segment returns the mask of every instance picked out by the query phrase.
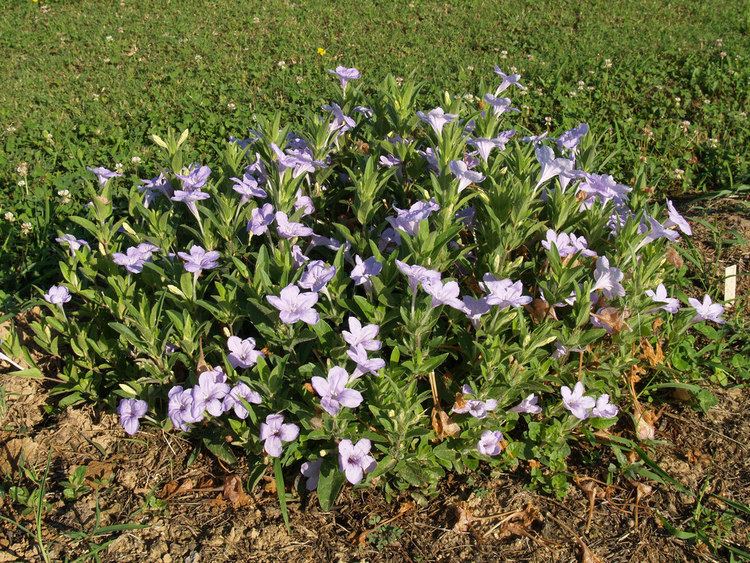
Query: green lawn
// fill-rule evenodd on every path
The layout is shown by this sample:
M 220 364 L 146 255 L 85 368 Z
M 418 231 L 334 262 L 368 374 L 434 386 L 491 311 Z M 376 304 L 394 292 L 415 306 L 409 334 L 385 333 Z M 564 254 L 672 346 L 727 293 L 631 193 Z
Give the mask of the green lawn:
M 423 94 L 425 108 L 436 106 L 441 92 L 482 94 L 482 83 L 495 85 L 494 66 L 519 69 L 529 90 L 511 95 L 523 114 L 509 118 L 509 125 L 557 131 L 587 120 L 595 134 L 604 136 L 604 150 L 614 153 L 607 169 L 627 183 L 637 168 L 645 165 L 656 188 L 671 193 L 732 187 L 747 181 L 750 134 L 750 6 L 742 0 L 605 2 L 492 0 L 445 3 L 420 1 L 328 2 L 153 0 L 110 2 L 84 0 L 61 2 L 15 2 L 6 4 L 0 26 L 0 213 L 14 212 L 17 222 L 0 221 L 0 287 L 9 291 L 38 274 L 38 254 L 64 219 L 65 209 L 43 210 L 43 201 L 56 198 L 56 190 L 69 189 L 74 199 L 87 177 L 84 166 L 124 164 L 127 175 L 151 174 L 149 133 L 188 127 L 197 160 L 230 135 L 242 136 L 253 123 L 253 116 L 278 111 L 294 121 L 331 98 L 339 85 L 324 71 L 339 64 L 361 68 L 365 87 L 391 74 L 427 81 Z M 24 237 L 19 230 L 24 219 L 34 223 L 35 232 Z M 22 177 L 16 169 L 21 162 L 29 163 L 28 177 Z

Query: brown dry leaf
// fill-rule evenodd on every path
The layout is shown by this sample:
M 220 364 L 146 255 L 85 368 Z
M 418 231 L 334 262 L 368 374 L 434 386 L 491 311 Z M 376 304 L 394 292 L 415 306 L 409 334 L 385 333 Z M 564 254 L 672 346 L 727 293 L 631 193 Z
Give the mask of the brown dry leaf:
M 665 357 L 662 349 L 661 342 L 657 341 L 655 349 L 648 340 L 644 338 L 641 341 L 641 357 L 648 362 L 651 367 L 655 367 L 663 362 Z
M 436 434 L 438 440 L 442 440 L 448 437 L 456 436 L 460 431 L 460 426 L 451 420 L 445 411 L 439 408 L 433 408 L 432 413 L 432 426 Z
M 668 263 L 669 263 L 678 269 L 684 265 L 684 261 L 677 251 L 673 247 L 669 246 L 666 252 L 666 259 Z
M 547 318 L 557 320 L 555 309 L 546 301 L 536 297 L 530 304 L 525 305 L 525 308 L 531 317 L 533 322 L 537 324 L 544 321 Z
M 85 476 L 86 483 L 94 488 L 102 484 L 112 482 L 114 464 L 110 462 L 102 462 L 94 460 L 87 465 Z
M 204 372 L 211 370 L 211 366 L 206 363 L 202 345 L 202 337 L 199 341 L 199 357 L 196 366 L 196 371 L 199 375 Z
M 636 437 L 640 440 L 651 440 L 655 439 L 655 427 L 653 424 L 653 413 L 637 408 L 635 414 L 635 429 Z
M 270 478 L 266 477 L 266 484 L 263 486 L 263 490 L 269 493 L 275 494 L 277 492 L 277 488 L 275 479 Z
M 166 499 L 176 495 L 183 494 L 192 491 L 195 487 L 195 480 L 187 478 L 189 479 L 184 479 L 180 482 L 174 480 L 166 483 L 160 492 L 158 497 L 162 499 Z
M 461 502 L 454 506 L 457 516 L 453 529 L 455 532 L 462 533 L 467 533 L 473 520 L 471 511 L 465 502 Z
M 588 547 L 584 542 L 579 539 L 579 543 L 581 550 L 581 563 L 604 563 L 602 559 L 592 551 Z
M 233 508 L 237 508 L 251 504 L 251 499 L 243 490 L 242 480 L 236 475 L 232 474 L 225 478 L 224 485 L 222 493 L 224 498 L 232 504 Z
M 530 530 L 534 523 L 543 521 L 543 519 L 537 507 L 530 502 L 521 510 L 517 511 L 509 516 L 502 524 L 496 539 L 500 540 L 519 536 L 530 537 Z
M 630 315 L 628 311 L 624 309 L 623 310 L 612 307 L 604 307 L 595 314 L 591 315 L 607 326 L 616 334 L 622 332 L 623 329 L 631 329 L 625 321 Z
M 356 149 L 362 154 L 369 154 L 370 150 L 370 148 L 369 144 L 361 140 L 357 140 L 356 143 Z

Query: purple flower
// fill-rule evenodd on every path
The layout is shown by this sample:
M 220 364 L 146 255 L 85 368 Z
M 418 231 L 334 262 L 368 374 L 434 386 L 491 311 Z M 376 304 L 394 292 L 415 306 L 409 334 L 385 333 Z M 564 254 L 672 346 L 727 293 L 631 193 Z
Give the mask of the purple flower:
M 473 228 L 475 223 L 476 215 L 476 208 L 472 204 L 461 209 L 455 213 L 455 218 L 464 224 L 465 227 L 469 228 Z
M 335 252 L 337 252 L 341 248 L 342 244 L 336 239 L 323 236 L 317 234 L 313 232 L 310 236 L 310 241 L 313 247 L 323 246 Z M 348 253 L 352 245 L 347 241 L 342 246 L 344 246 L 345 253 Z
M 178 256 L 184 261 L 184 269 L 189 272 L 199 275 L 204 270 L 213 269 L 218 267 L 218 260 L 221 254 L 217 251 L 207 251 L 198 245 L 194 245 L 189 249 L 189 253 L 182 252 L 178 252 Z
M 463 310 L 464 304 L 459 298 L 460 288 L 457 282 L 451 281 L 443 283 L 440 279 L 435 280 L 429 280 L 423 283 L 423 289 L 432 297 L 431 304 L 433 308 L 442 305 L 447 305 L 459 310 Z
M 706 321 L 711 321 L 721 325 L 726 321 L 720 316 L 724 313 L 724 308 L 721 304 L 712 302 L 710 296 L 705 295 L 702 302 L 697 299 L 693 298 L 688 299 L 689 304 L 695 309 L 696 314 L 691 321 L 695 322 Z
M 489 93 L 484 95 L 484 100 L 491 106 L 494 114 L 497 117 L 507 112 L 519 112 L 518 108 L 511 107 L 511 101 L 509 98 L 497 97 Z
M 328 70 L 329 73 L 334 75 L 339 78 L 341 85 L 342 89 L 345 90 L 349 81 L 358 79 L 362 76 L 359 70 L 355 68 L 348 68 L 340 65 L 332 70 Z
M 172 201 L 185 203 L 191 213 L 200 221 L 200 218 L 196 203 L 198 201 L 209 199 L 210 195 L 198 189 L 191 191 L 175 190 L 172 198 L 171 199 Z
M 277 231 L 280 237 L 287 239 L 298 237 L 306 237 L 312 235 L 313 233 L 312 229 L 298 222 L 289 221 L 287 214 L 282 212 L 276 212 L 275 217 L 277 225 Z
M 253 209 L 251 212 L 251 218 L 247 225 L 247 230 L 257 236 L 264 234 L 275 219 L 274 207 L 269 203 L 265 203 L 262 207 Z
M 424 284 L 429 281 L 438 281 L 442 278 L 440 272 L 428 269 L 422 266 L 416 265 L 411 266 L 403 262 L 396 260 L 395 262 L 400 272 L 407 276 L 409 288 L 411 289 L 412 293 L 415 293 L 420 283 L 424 286 Z
M 292 256 L 292 262 L 295 269 L 299 269 L 303 265 L 310 260 L 302 251 L 299 245 L 293 245 L 291 250 Z
M 463 400 L 461 404 L 453 404 L 452 412 L 463 414 L 468 413 L 475 418 L 480 419 L 486 418 L 487 414 L 497 408 L 497 401 L 493 399 L 489 399 L 485 401 L 474 398 L 473 399 Z M 472 388 L 468 385 L 464 385 L 462 388 L 463 395 L 475 397 L 475 394 Z
M 71 299 L 71 295 L 69 291 L 65 286 L 58 285 L 54 285 L 49 288 L 48 292 L 43 295 L 44 299 L 51 304 L 56 305 L 62 308 L 63 304 L 69 302 Z
M 305 487 L 308 491 L 312 491 L 316 489 L 318 484 L 323 460 L 318 458 L 317 460 L 307 461 L 301 465 L 300 472 L 306 479 Z
M 679 300 L 668 296 L 666 288 L 663 284 L 659 284 L 656 289 L 656 291 L 650 290 L 646 290 L 646 294 L 656 303 L 660 303 L 664 304 L 656 308 L 655 310 L 661 309 L 669 313 L 676 313 L 680 308 Z
M 143 243 L 135 247 L 131 247 L 127 248 L 125 253 L 113 253 L 113 263 L 125 267 L 128 272 L 136 274 L 142 272 L 145 262 L 151 259 L 152 252 L 159 249 L 148 243 Z
M 193 397 L 191 389 L 184 389 L 180 386 L 174 386 L 168 393 L 169 400 L 168 409 L 168 415 L 174 427 L 182 431 L 189 431 L 189 424 L 200 422 L 203 417 L 203 413 L 198 413 L 197 417 L 193 415 Z
M 350 316 L 348 320 L 349 331 L 342 331 L 342 335 L 345 341 L 353 348 L 359 347 L 369 351 L 375 351 L 381 349 L 382 344 L 381 341 L 376 339 L 379 331 L 379 326 L 374 324 L 370 324 L 363 326 L 357 318 Z
M 353 281 L 355 286 L 360 285 L 364 285 L 366 289 L 370 289 L 372 286 L 371 278 L 380 274 L 382 270 L 382 264 L 374 257 L 370 257 L 364 260 L 359 255 L 355 255 L 355 265 L 352 270 L 350 276 Z
M 255 349 L 256 343 L 253 338 L 247 338 L 243 340 L 236 336 L 230 336 L 227 341 L 227 346 L 230 352 L 228 356 L 229 361 L 233 368 L 241 368 L 245 369 L 251 367 L 256 364 L 258 358 L 262 356 L 262 352 Z
M 218 367 L 213 370 L 207 371 L 200 374 L 199 379 L 199 384 L 192 388 L 193 410 L 193 415 L 196 419 L 206 411 L 214 416 L 219 416 L 224 412 L 222 399 L 230 392 L 230 388 L 226 381 L 226 376 L 221 368 Z
M 150 204 L 153 203 L 160 194 L 171 198 L 172 192 L 171 184 L 164 174 L 165 173 L 160 173 L 158 176 L 150 179 L 141 179 L 140 181 L 142 185 L 138 186 L 138 190 L 144 194 L 144 199 L 143 201 L 144 207 L 149 208 Z
M 421 111 L 417 111 L 416 113 L 420 120 L 430 125 L 438 137 L 441 136 L 442 131 L 445 124 L 452 122 L 459 116 L 455 114 L 446 114 L 440 106 L 425 113 Z
M 488 273 L 483 276 L 483 281 L 480 285 L 488 294 L 486 300 L 489 305 L 497 305 L 501 310 L 510 307 L 517 307 L 525 305 L 532 301 L 531 296 L 523 296 L 523 286 L 521 281 L 514 282 L 509 279 L 504 279 L 498 280 L 491 274 Z
M 433 200 L 428 201 L 420 201 L 415 203 L 407 210 L 400 209 L 394 206 L 397 213 L 397 217 L 387 217 L 386 219 L 394 230 L 401 230 L 412 236 L 416 235 L 420 222 L 427 219 L 434 212 L 440 209 L 439 205 Z
M 241 195 L 240 206 L 255 197 L 262 198 L 268 197 L 265 189 L 260 188 L 257 180 L 252 174 L 245 173 L 241 179 L 234 177 L 229 180 L 234 182 L 233 190 Z
M 199 190 L 206 184 L 212 170 L 207 166 L 202 166 L 194 162 L 183 174 L 174 174 L 181 181 L 183 190 L 189 192 Z
M 449 166 L 452 174 L 454 175 L 459 182 L 458 193 L 462 191 L 472 183 L 480 183 L 486 178 L 483 174 L 469 169 L 466 163 L 462 160 L 455 160 L 450 162 Z
M 493 138 L 492 140 L 497 148 L 501 151 L 505 150 L 506 145 L 515 134 L 517 132 L 514 130 L 507 130 L 499 133 L 497 137 Z
M 538 145 L 535 150 L 536 157 L 541 166 L 541 174 L 536 186 L 539 187 L 545 182 L 555 177 L 571 172 L 574 167 L 574 161 L 564 158 L 556 158 L 553 149 L 545 145 Z M 561 177 L 561 185 L 563 181 Z
M 352 110 L 361 114 L 366 118 L 368 119 L 372 118 L 374 114 L 373 110 L 367 107 L 363 106 L 355 106 Z
M 134 435 L 139 430 L 140 424 L 140 419 L 146 414 L 148 407 L 147 403 L 143 400 L 131 399 L 121 399 L 118 405 L 117 410 L 121 425 L 128 435 Z
M 232 409 L 237 417 L 244 420 L 250 414 L 242 401 L 253 404 L 261 404 L 262 400 L 260 394 L 253 390 L 243 382 L 239 382 L 234 386 L 224 398 L 222 406 L 224 413 Z
M 496 456 L 500 454 L 502 450 L 501 443 L 504 437 L 501 431 L 496 431 L 486 430 L 481 435 L 480 439 L 477 444 L 477 449 L 480 454 L 488 456 Z
M 617 406 L 609 402 L 609 394 L 604 394 L 596 399 L 596 403 L 590 414 L 592 417 L 605 418 L 613 418 L 617 416 L 619 409 Z
M 349 381 L 349 375 L 345 369 L 340 367 L 334 367 L 329 370 L 327 379 L 317 376 L 312 377 L 311 384 L 321 398 L 321 406 L 326 412 L 332 416 L 336 416 L 342 407 L 355 408 L 361 404 L 363 400 L 361 393 L 353 389 L 345 387 Z
M 588 244 L 584 236 L 578 237 L 574 234 L 562 233 L 556 233 L 553 229 L 548 229 L 546 233 L 546 240 L 542 241 L 542 246 L 549 251 L 553 245 L 556 248 L 560 257 L 563 258 L 580 252 L 584 256 L 597 256 L 596 252 L 588 249 Z
M 428 168 L 438 174 L 440 166 L 439 167 L 438 149 L 434 149 L 428 146 L 424 151 L 420 150 L 417 150 L 417 153 L 423 156 L 427 162 Z
M 509 412 L 534 414 L 538 414 L 542 412 L 542 408 L 538 404 L 538 398 L 535 394 L 531 394 L 524 399 L 516 406 L 510 409 L 509 408 Z
M 378 249 L 382 252 L 386 250 L 390 245 L 400 246 L 401 242 L 401 237 L 399 233 L 394 229 L 389 227 L 389 228 L 384 229 L 379 238 L 378 245 Z
M 282 444 L 286 442 L 290 442 L 296 439 L 299 434 L 299 427 L 292 423 L 284 423 L 284 416 L 280 413 L 267 415 L 265 422 L 260 424 L 259 432 L 260 438 L 264 443 L 264 449 L 271 457 L 280 457 L 282 452 Z
M 487 303 L 487 299 L 483 297 L 478 299 L 471 296 L 465 296 L 462 298 L 463 302 L 463 306 L 462 310 L 468 317 L 475 329 L 478 327 L 481 316 L 489 312 L 491 306 Z
M 563 403 L 568 410 L 578 419 L 583 420 L 589 416 L 589 412 L 596 404 L 595 398 L 584 395 L 585 391 L 583 384 L 579 381 L 575 385 L 573 390 L 566 386 L 561 386 L 561 392 Z
M 591 291 L 601 290 L 604 296 L 610 299 L 625 296 L 625 291 L 623 287 L 620 283 L 624 276 L 621 270 L 614 267 L 610 267 L 608 259 L 604 256 L 597 259 L 594 277 L 596 282 Z
M 498 146 L 494 139 L 484 138 L 474 138 L 476 139 L 469 140 L 468 143 L 475 147 L 484 161 L 488 162 L 490 152 Z
M 497 75 L 501 77 L 502 82 L 496 91 L 496 95 L 502 92 L 511 86 L 514 86 L 520 89 L 524 90 L 525 88 L 519 81 L 522 75 L 518 74 L 514 74 L 508 75 L 503 72 L 500 67 L 496 65 L 494 71 Z
M 589 131 L 589 127 L 585 122 L 576 127 L 561 134 L 557 141 L 557 145 L 560 150 L 567 150 L 574 154 L 576 153 L 578 145 L 582 139 Z
M 322 106 L 323 109 L 332 113 L 334 118 L 329 126 L 329 132 L 336 132 L 340 135 L 348 131 L 356 126 L 356 122 L 350 117 L 344 114 L 342 108 L 337 103 L 333 102 L 331 104 Z
M 61 236 L 56 238 L 55 241 L 62 245 L 67 245 L 71 253 L 71 256 L 75 256 L 76 252 L 84 246 L 89 246 L 88 242 L 83 239 L 77 239 L 74 235 L 70 234 L 64 234 Z
M 661 238 L 665 238 L 671 241 L 676 241 L 679 237 L 679 232 L 669 229 L 664 225 L 660 224 L 657 220 L 650 216 L 646 215 L 645 217 L 649 224 L 650 228 L 643 241 L 640 246 L 644 245 Z M 642 225 L 642 229 L 645 233 L 646 227 Z
M 391 154 L 386 154 L 379 157 L 379 164 L 386 168 L 390 168 L 396 166 L 400 166 L 403 162 L 398 158 Z
M 366 349 L 361 345 L 349 347 L 347 354 L 351 360 L 355 362 L 356 367 L 352 374 L 352 378 L 358 378 L 366 374 L 379 375 L 379 371 L 385 367 L 385 361 L 381 358 L 369 358 Z
M 299 149 L 289 149 L 284 153 L 277 145 L 272 143 L 271 147 L 278 159 L 279 174 L 283 174 L 288 169 L 292 169 L 293 179 L 305 174 L 315 172 L 317 169 L 326 167 L 324 163 L 314 158 L 312 152 L 309 148 Z
M 112 178 L 124 176 L 121 173 L 115 172 L 103 167 L 87 167 L 86 169 L 92 173 L 96 176 L 100 186 L 106 185 L 108 181 Z
M 621 205 L 628 201 L 628 193 L 632 190 L 627 186 L 616 183 L 611 175 L 602 175 L 587 173 L 583 176 L 583 180 L 578 187 L 578 192 L 584 193 L 585 198 L 581 205 L 581 209 L 588 209 L 596 202 L 603 204 L 612 201 L 617 205 Z
M 312 199 L 308 196 L 303 195 L 302 190 L 297 190 L 296 194 L 296 198 L 294 203 L 294 207 L 295 211 L 302 209 L 303 211 L 302 216 L 312 215 L 315 211 L 315 207 Z
M 267 296 L 266 298 L 272 306 L 280 311 L 280 320 L 285 324 L 292 324 L 301 320 L 310 325 L 316 324 L 319 320 L 319 316 L 313 307 L 318 302 L 318 294 L 313 292 L 301 292 L 299 287 L 290 284 L 280 291 L 280 296 Z
M 333 278 L 336 272 L 335 266 L 328 266 L 321 260 L 314 260 L 308 263 L 305 271 L 297 284 L 302 288 L 310 290 L 317 293 L 324 289 L 329 281 Z
M 359 483 L 363 480 L 365 474 L 374 470 L 377 465 L 375 459 L 369 454 L 371 449 L 371 443 L 369 439 L 362 438 L 354 445 L 351 440 L 345 439 L 340 442 L 338 447 L 339 457 L 339 467 L 345 474 L 346 478 L 351 484 L 355 485 Z
M 667 200 L 668 218 L 665 222 L 665 227 L 676 227 L 686 235 L 691 236 L 692 234 L 692 230 L 689 224 L 679 212 L 675 208 L 673 204 L 670 200 Z

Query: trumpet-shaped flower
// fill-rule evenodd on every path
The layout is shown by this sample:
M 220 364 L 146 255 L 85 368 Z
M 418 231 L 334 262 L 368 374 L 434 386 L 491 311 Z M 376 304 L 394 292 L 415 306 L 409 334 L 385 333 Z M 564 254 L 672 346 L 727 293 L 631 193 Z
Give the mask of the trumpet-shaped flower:
M 264 234 L 275 219 L 275 212 L 272 204 L 266 202 L 262 207 L 256 208 L 251 211 L 251 218 L 247 225 L 247 231 L 257 236 Z
M 509 409 L 510 412 L 520 413 L 537 414 L 542 413 L 542 408 L 538 405 L 539 399 L 535 394 L 530 394 L 514 407 Z
M 181 181 L 183 190 L 189 192 L 199 190 L 206 184 L 211 173 L 211 169 L 207 166 L 202 166 L 198 164 L 194 163 L 185 171 L 181 174 L 174 174 Z
M 55 241 L 62 245 L 68 246 L 68 248 L 71 252 L 71 256 L 75 256 L 76 252 L 84 246 L 89 246 L 88 242 L 83 239 L 77 239 L 74 235 L 70 234 L 64 234 L 61 236 L 56 238 Z
M 501 442 L 503 441 L 504 437 L 501 431 L 496 431 L 486 430 L 481 435 L 480 439 L 477 444 L 477 449 L 480 454 L 490 456 L 496 456 L 500 454 L 502 450 L 502 446 Z
M 342 331 L 342 335 L 345 341 L 353 348 L 360 347 L 366 350 L 371 351 L 379 350 L 382 345 L 381 341 L 376 339 L 379 331 L 379 326 L 374 324 L 370 324 L 363 326 L 357 318 L 350 316 L 348 320 L 349 331 Z
M 301 320 L 310 325 L 316 324 L 319 320 L 319 316 L 313 307 L 318 302 L 318 294 L 313 292 L 301 292 L 299 287 L 290 284 L 281 290 L 280 296 L 267 296 L 266 298 L 272 306 L 280 311 L 280 320 L 285 324 L 293 324 Z
M 670 200 L 667 200 L 668 218 L 664 225 L 666 227 L 676 227 L 686 235 L 691 236 L 692 234 L 692 230 L 689 224 L 679 212 L 675 208 L 673 204 Z
M 645 293 L 656 303 L 662 304 L 655 310 L 661 309 L 669 313 L 676 313 L 680 308 L 679 300 L 668 296 L 667 291 L 664 284 L 659 284 L 656 289 L 656 291 L 652 290 L 646 290 Z
M 204 270 L 215 269 L 218 265 L 218 260 L 221 254 L 217 251 L 208 251 L 197 245 L 194 245 L 190 248 L 188 253 L 184 252 L 177 252 L 178 256 L 184 261 L 184 269 L 189 272 L 199 275 Z
M 211 198 L 209 194 L 204 192 L 199 189 L 196 189 L 191 191 L 175 190 L 173 195 L 171 198 L 172 201 L 185 203 L 191 213 L 196 219 L 200 220 L 200 218 L 196 202 Z
M 71 294 L 67 287 L 59 285 L 52 285 L 44 295 L 44 299 L 51 304 L 61 307 L 71 300 Z
M 188 431 L 191 424 L 196 423 L 201 421 L 203 417 L 203 412 L 198 413 L 195 417 L 193 413 L 193 400 L 192 389 L 184 389 L 180 386 L 174 386 L 168 393 L 169 402 L 168 403 L 168 415 L 174 427 L 182 431 Z
M 487 93 L 484 97 L 484 101 L 491 106 L 494 114 L 497 117 L 507 112 L 519 112 L 520 110 L 511 106 L 512 101 L 508 98 L 498 96 Z
M 387 217 L 386 219 L 394 230 L 400 230 L 405 232 L 412 236 L 416 235 L 420 223 L 424 220 L 428 219 L 431 214 L 440 209 L 439 205 L 433 200 L 428 201 L 420 201 L 413 204 L 408 210 L 400 209 L 394 206 L 397 213 L 397 217 Z
M 140 420 L 147 412 L 148 406 L 145 401 L 136 399 L 121 399 L 117 407 L 117 411 L 121 425 L 127 434 L 134 435 L 139 430 L 140 424 Z
M 429 281 L 439 281 L 441 278 L 441 273 L 418 265 L 409 265 L 396 259 L 395 263 L 400 272 L 407 276 L 409 287 L 413 294 L 421 283 L 424 287 L 424 284 Z
M 308 196 L 304 195 L 301 190 L 297 190 L 296 197 L 294 204 L 295 211 L 303 210 L 302 216 L 312 215 L 315 211 L 315 207 L 312 199 Z
M 481 316 L 489 312 L 491 308 L 486 297 L 480 298 L 478 299 L 471 296 L 465 296 L 462 298 L 463 304 L 462 312 L 463 311 L 476 329 L 479 325 Z
M 601 290 L 603 295 L 609 299 L 625 296 L 625 291 L 621 283 L 620 283 L 624 276 L 623 272 L 615 267 L 611 267 L 607 258 L 603 256 L 597 259 L 594 277 L 596 282 L 591 291 Z
M 321 260 L 314 260 L 308 263 L 305 271 L 297 284 L 302 288 L 310 290 L 316 293 L 324 289 L 329 281 L 333 278 L 336 272 L 335 266 L 328 266 Z
M 329 415 L 336 416 L 342 407 L 351 408 L 355 408 L 362 403 L 363 398 L 360 392 L 346 387 L 350 380 L 350 376 L 344 368 L 338 367 L 334 367 L 329 370 L 327 379 L 315 375 L 311 380 L 312 386 L 321 398 L 321 406 Z
M 313 230 L 299 222 L 294 222 L 289 220 L 287 214 L 282 212 L 276 212 L 275 217 L 277 227 L 277 231 L 280 237 L 287 239 L 290 239 L 298 237 L 307 237 L 313 234 Z
M 256 178 L 252 174 L 245 173 L 242 178 L 233 177 L 230 180 L 234 183 L 233 188 L 234 191 L 241 195 L 240 205 L 241 205 L 247 202 L 252 198 L 263 198 L 267 197 L 266 191 L 260 187 Z
M 463 414 L 467 413 L 475 418 L 480 419 L 486 418 L 487 414 L 497 408 L 497 402 L 494 398 L 484 401 L 474 398 L 467 399 L 464 397 L 474 397 L 475 393 L 469 385 L 462 386 L 462 396 L 461 400 L 457 400 L 452 408 L 452 412 Z
M 140 180 L 142 185 L 138 186 L 138 190 L 145 195 L 143 201 L 144 207 L 149 208 L 159 195 L 163 195 L 167 197 L 172 197 L 172 187 L 170 182 L 164 174 L 165 173 L 160 173 L 159 175 L 153 178 Z
M 597 398 L 596 403 L 590 414 L 592 417 L 605 418 L 612 418 L 616 417 L 619 411 L 618 407 L 610 402 L 610 398 L 608 394 L 603 394 Z
M 479 172 L 475 171 L 469 169 L 467 164 L 462 160 L 455 160 L 450 162 L 449 166 L 452 174 L 455 176 L 459 183 L 458 190 L 459 194 L 461 192 L 472 183 L 480 183 L 485 180 L 485 176 Z
M 541 174 L 537 183 L 537 187 L 557 176 L 561 176 L 561 185 L 563 181 L 563 175 L 571 172 L 574 167 L 574 161 L 569 159 L 555 156 L 553 149 L 545 145 L 538 145 L 535 150 L 536 157 L 541 166 Z
M 583 420 L 589 416 L 591 410 L 596 404 L 596 400 L 592 397 L 585 395 L 585 388 L 580 381 L 575 384 L 573 390 L 566 386 L 561 386 L 561 393 L 564 406 L 578 419 Z
M 290 442 L 296 439 L 299 434 L 299 428 L 296 424 L 290 423 L 284 423 L 284 416 L 280 413 L 269 414 L 264 422 L 260 424 L 259 433 L 259 437 L 264 443 L 264 449 L 269 456 L 274 457 L 280 457 L 282 453 L 282 449 L 283 443 Z
M 312 491 L 316 489 L 319 481 L 322 463 L 323 459 L 316 459 L 318 460 L 306 461 L 301 465 L 300 472 L 306 479 L 305 486 L 308 491 Z
M 578 145 L 582 139 L 589 131 L 589 125 L 583 122 L 576 127 L 563 133 L 556 141 L 559 150 L 567 150 L 574 154 L 577 152 Z
M 124 174 L 116 172 L 103 167 L 87 167 L 87 170 L 95 175 L 97 179 L 100 186 L 106 185 L 110 179 L 117 177 L 122 177 Z
M 697 299 L 693 298 L 688 299 L 689 304 L 694 308 L 696 315 L 692 318 L 693 322 L 707 321 L 711 321 L 722 325 L 725 321 L 722 317 L 725 308 L 719 303 L 713 303 L 709 295 L 705 295 L 702 302 Z
M 221 368 L 217 368 L 201 373 L 199 377 L 199 383 L 192 390 L 193 406 L 192 404 L 193 415 L 196 419 L 205 411 L 214 416 L 220 416 L 224 411 L 223 404 L 223 400 L 230 391 L 230 387 L 226 382 L 226 376 Z
M 261 404 L 262 399 L 259 393 L 253 390 L 243 382 L 239 382 L 234 386 L 224 398 L 222 406 L 225 413 L 233 409 L 236 417 L 244 420 L 250 414 L 243 403 L 243 400 L 248 403 L 253 404 Z
M 423 283 L 423 289 L 432 297 L 431 304 L 433 308 L 442 305 L 446 305 L 462 311 L 464 306 L 462 301 L 459 297 L 460 289 L 458 283 L 454 281 L 443 282 L 438 279 L 433 280 L 428 280 Z
M 454 121 L 458 118 L 458 114 L 453 114 L 445 113 L 441 107 L 437 107 L 425 113 L 421 111 L 417 111 L 416 113 L 419 119 L 431 126 L 433 130 L 438 137 L 440 136 L 445 125 Z
M 368 289 L 372 287 L 372 283 L 371 278 L 379 275 L 382 270 L 382 263 L 378 262 L 375 257 L 369 257 L 363 261 L 359 255 L 355 255 L 355 265 L 352 270 L 350 276 L 354 283 L 354 285 L 363 285 Z
M 370 455 L 371 445 L 370 440 L 363 438 L 354 445 L 350 439 L 341 440 L 338 447 L 339 457 L 339 466 L 350 483 L 355 485 L 361 482 L 366 474 L 372 471 L 376 468 L 377 464 L 374 458 Z
M 345 90 L 349 81 L 358 79 L 362 76 L 358 69 L 352 67 L 350 68 L 339 65 L 334 70 L 328 70 L 328 73 L 332 74 L 338 78 L 339 78 L 342 89 Z
M 483 276 L 483 281 L 479 285 L 488 293 L 486 300 L 489 305 L 497 306 L 501 309 L 526 305 L 532 301 L 532 297 L 522 295 L 523 291 L 523 285 L 521 281 L 514 282 L 509 279 L 504 279 L 498 280 L 491 274 L 488 273 Z
M 362 345 L 349 347 L 347 354 L 356 365 L 355 369 L 352 373 L 352 378 L 358 378 L 366 374 L 379 375 L 379 371 L 385 367 L 385 361 L 381 358 L 369 358 L 367 351 Z
M 251 367 L 257 363 L 258 358 L 262 356 L 262 352 L 255 349 L 256 343 L 253 338 L 240 339 L 238 336 L 230 336 L 227 341 L 227 345 L 229 352 L 228 359 L 233 368 L 241 368 L 245 369 Z

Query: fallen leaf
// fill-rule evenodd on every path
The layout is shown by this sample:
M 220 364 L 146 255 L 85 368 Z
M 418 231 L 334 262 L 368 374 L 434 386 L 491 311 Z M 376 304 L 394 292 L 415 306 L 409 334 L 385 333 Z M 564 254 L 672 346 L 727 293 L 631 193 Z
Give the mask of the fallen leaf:
M 456 436 L 460 431 L 460 426 L 451 420 L 445 411 L 439 408 L 433 408 L 432 413 L 432 427 L 436 434 L 438 440 L 442 440 L 448 437 Z
M 233 474 L 226 477 L 225 479 L 222 493 L 224 498 L 232 504 L 233 508 L 237 508 L 251 504 L 251 499 L 244 491 L 242 484 L 242 480 L 236 475 Z
M 629 325 L 624 321 L 629 317 L 629 313 L 626 309 L 621 310 L 614 307 L 604 307 L 596 313 L 591 315 L 602 323 L 609 327 L 614 334 L 620 333 L 625 328 L 630 329 Z
M 524 306 L 531 317 L 533 322 L 537 324 L 547 319 L 552 319 L 557 320 L 555 309 L 546 301 L 536 297 L 531 303 Z
M 641 341 L 641 357 L 648 362 L 651 367 L 655 367 L 663 362 L 665 357 L 662 349 L 661 342 L 657 340 L 656 347 L 652 346 L 648 340 L 644 338 Z
M 463 533 L 467 533 L 473 520 L 471 510 L 467 506 L 465 502 L 461 502 L 454 506 L 457 516 L 456 521 L 453 527 L 454 532 Z

